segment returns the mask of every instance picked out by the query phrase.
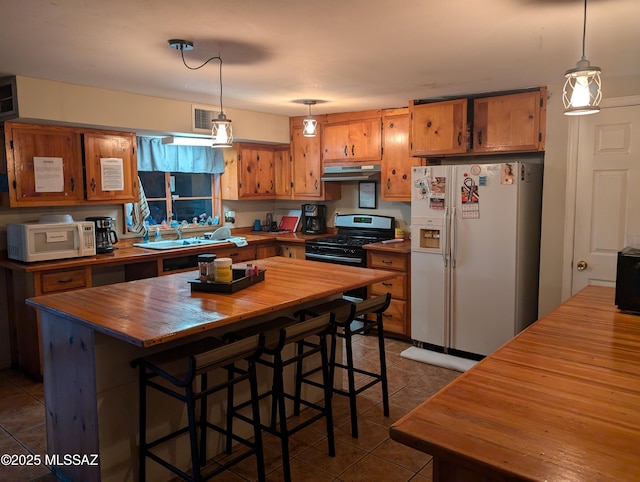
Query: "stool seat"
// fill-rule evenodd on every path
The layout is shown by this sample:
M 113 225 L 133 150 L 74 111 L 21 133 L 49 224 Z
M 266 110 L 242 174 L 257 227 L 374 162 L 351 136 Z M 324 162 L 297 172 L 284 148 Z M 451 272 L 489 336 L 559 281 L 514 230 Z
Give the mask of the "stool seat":
M 230 332 L 224 335 L 223 339 L 235 341 L 261 334 L 264 338 L 263 352 L 268 354 L 272 354 L 279 349 L 280 343 L 280 330 L 295 324 L 300 323 L 298 319 L 286 317 L 277 317 L 277 318 L 238 330 Z
M 140 426 L 139 469 L 139 481 L 146 481 L 146 458 L 153 460 L 185 480 L 194 481 L 206 480 L 252 455 L 256 457 L 259 480 L 265 480 L 265 474 L 260 426 L 257 383 L 255 361 L 263 350 L 264 338 L 257 334 L 229 344 L 212 336 L 134 360 L 132 366 L 139 366 L 139 422 Z M 207 400 L 209 396 L 223 390 L 231 393 L 235 385 L 245 380 L 249 382 L 251 396 L 249 402 L 252 408 L 252 417 L 249 421 L 254 429 L 254 441 L 246 439 L 232 433 L 232 417 L 227 417 L 226 426 L 213 425 L 207 418 Z M 188 425 L 151 441 L 147 441 L 147 388 L 151 388 L 186 403 Z M 210 470 L 206 475 L 202 473 L 207 457 L 207 434 L 208 428 L 246 446 L 249 450 Z M 185 434 L 189 436 L 191 456 L 191 474 L 186 472 L 154 452 L 154 448 Z M 212 387 L 208 387 L 208 374 L 217 370 L 225 370 L 227 374 L 226 380 Z M 238 368 L 235 363 L 244 360 L 248 361 L 248 370 Z M 157 378 L 164 380 L 169 383 L 156 383 Z M 199 408 L 199 417 L 196 417 L 196 408 Z M 200 388 L 195 389 L 197 380 Z

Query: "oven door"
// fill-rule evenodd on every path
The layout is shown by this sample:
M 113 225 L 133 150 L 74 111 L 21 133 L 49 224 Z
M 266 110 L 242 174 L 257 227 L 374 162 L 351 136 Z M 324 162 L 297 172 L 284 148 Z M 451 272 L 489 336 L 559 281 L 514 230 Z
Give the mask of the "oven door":
M 308 260 L 341 265 L 364 267 L 366 263 L 366 258 L 364 252 L 352 254 L 345 254 L 342 248 L 333 248 L 325 246 L 319 247 L 307 245 L 305 252 L 305 259 Z M 366 299 L 367 293 L 366 286 L 345 292 L 344 295 L 361 300 Z M 335 270 L 339 272 L 339 267 Z

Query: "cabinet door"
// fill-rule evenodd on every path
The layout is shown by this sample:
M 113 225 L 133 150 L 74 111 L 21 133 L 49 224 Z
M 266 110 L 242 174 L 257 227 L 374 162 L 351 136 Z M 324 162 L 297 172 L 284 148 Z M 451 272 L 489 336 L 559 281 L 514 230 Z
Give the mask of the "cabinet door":
M 411 102 L 409 107 L 410 117 L 410 155 L 415 156 L 423 156 L 466 153 L 467 149 L 466 138 L 467 110 L 467 99 L 456 99 L 456 100 L 418 105 Z
M 238 156 L 239 182 L 239 199 L 260 199 L 275 198 L 274 161 L 274 154 L 272 149 L 265 149 L 253 147 L 240 147 Z
M 382 199 L 386 201 L 402 201 L 409 202 L 411 198 L 411 166 L 420 164 L 420 158 L 409 157 L 409 119 L 408 108 L 391 110 L 383 114 L 382 145 L 382 158 L 381 189 Z
M 323 183 L 320 179 L 322 174 L 320 136 L 312 137 L 304 137 L 302 125 L 291 127 L 291 150 L 294 164 L 293 166 L 294 178 L 293 182 L 295 199 L 310 199 L 322 197 L 323 187 Z
M 293 195 L 293 182 L 292 178 L 293 174 L 293 160 L 288 147 L 285 148 L 277 148 L 274 152 L 275 185 L 276 199 L 291 199 Z
M 381 122 L 380 118 L 375 118 L 349 123 L 348 153 L 349 159 L 356 160 L 381 160 Z
M 341 124 L 332 124 L 324 126 L 322 130 L 322 155 L 324 161 L 340 160 L 349 159 L 349 151 L 348 147 L 349 141 L 349 123 L 343 123 Z
M 46 206 L 79 204 L 84 198 L 84 193 L 79 135 L 74 129 L 60 127 L 5 123 L 5 135 L 8 179 L 10 188 L 10 207 Z
M 474 99 L 474 144 L 473 148 L 475 152 L 528 151 L 538 151 L 542 137 L 540 126 L 541 95 L 539 91 L 493 97 Z
M 132 133 L 83 133 L 85 161 L 87 200 L 107 202 L 136 202 L 138 197 L 136 142 L 136 136 Z

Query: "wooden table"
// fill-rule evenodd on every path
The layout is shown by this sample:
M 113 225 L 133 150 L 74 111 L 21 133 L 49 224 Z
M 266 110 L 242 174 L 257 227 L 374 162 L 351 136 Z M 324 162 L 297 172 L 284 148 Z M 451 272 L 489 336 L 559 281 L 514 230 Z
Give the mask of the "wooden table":
M 266 270 L 265 280 L 233 294 L 192 293 L 188 280 L 197 278 L 195 271 L 31 298 L 26 303 L 40 310 L 41 318 L 48 453 L 63 456 L 67 454 L 99 454 L 99 465 L 72 465 L 56 467 L 56 471 L 68 480 L 87 481 L 97 480 L 132 481 L 137 478 L 137 372 L 129 363 L 138 357 L 207 335 L 220 335 L 226 331 L 284 314 L 308 303 L 334 296 L 348 290 L 393 278 L 391 272 L 279 257 L 256 260 L 258 267 Z M 183 422 L 183 410 L 178 406 L 172 416 L 165 397 L 150 398 L 148 405 L 151 414 L 150 429 Z M 165 480 L 171 478 L 169 473 L 155 464 L 150 464 L 149 480 Z M 187 443 L 172 448 L 174 459 L 188 461 Z
M 614 289 L 590 286 L 538 321 L 393 425 L 390 438 L 434 456 L 434 480 L 447 481 L 471 480 L 640 481 L 640 316 L 618 313 L 614 305 Z

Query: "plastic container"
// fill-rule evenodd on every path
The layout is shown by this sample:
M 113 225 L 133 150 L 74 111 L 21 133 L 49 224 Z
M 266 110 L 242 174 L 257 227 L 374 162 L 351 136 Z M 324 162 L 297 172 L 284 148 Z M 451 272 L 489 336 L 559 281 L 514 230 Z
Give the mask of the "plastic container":
M 217 282 L 231 283 L 233 279 L 232 266 L 232 258 L 220 258 L 214 260 L 214 280 Z
M 199 280 L 205 282 L 210 281 L 214 281 L 215 266 L 214 263 L 217 257 L 215 254 L 203 254 L 198 256 L 198 260 Z

